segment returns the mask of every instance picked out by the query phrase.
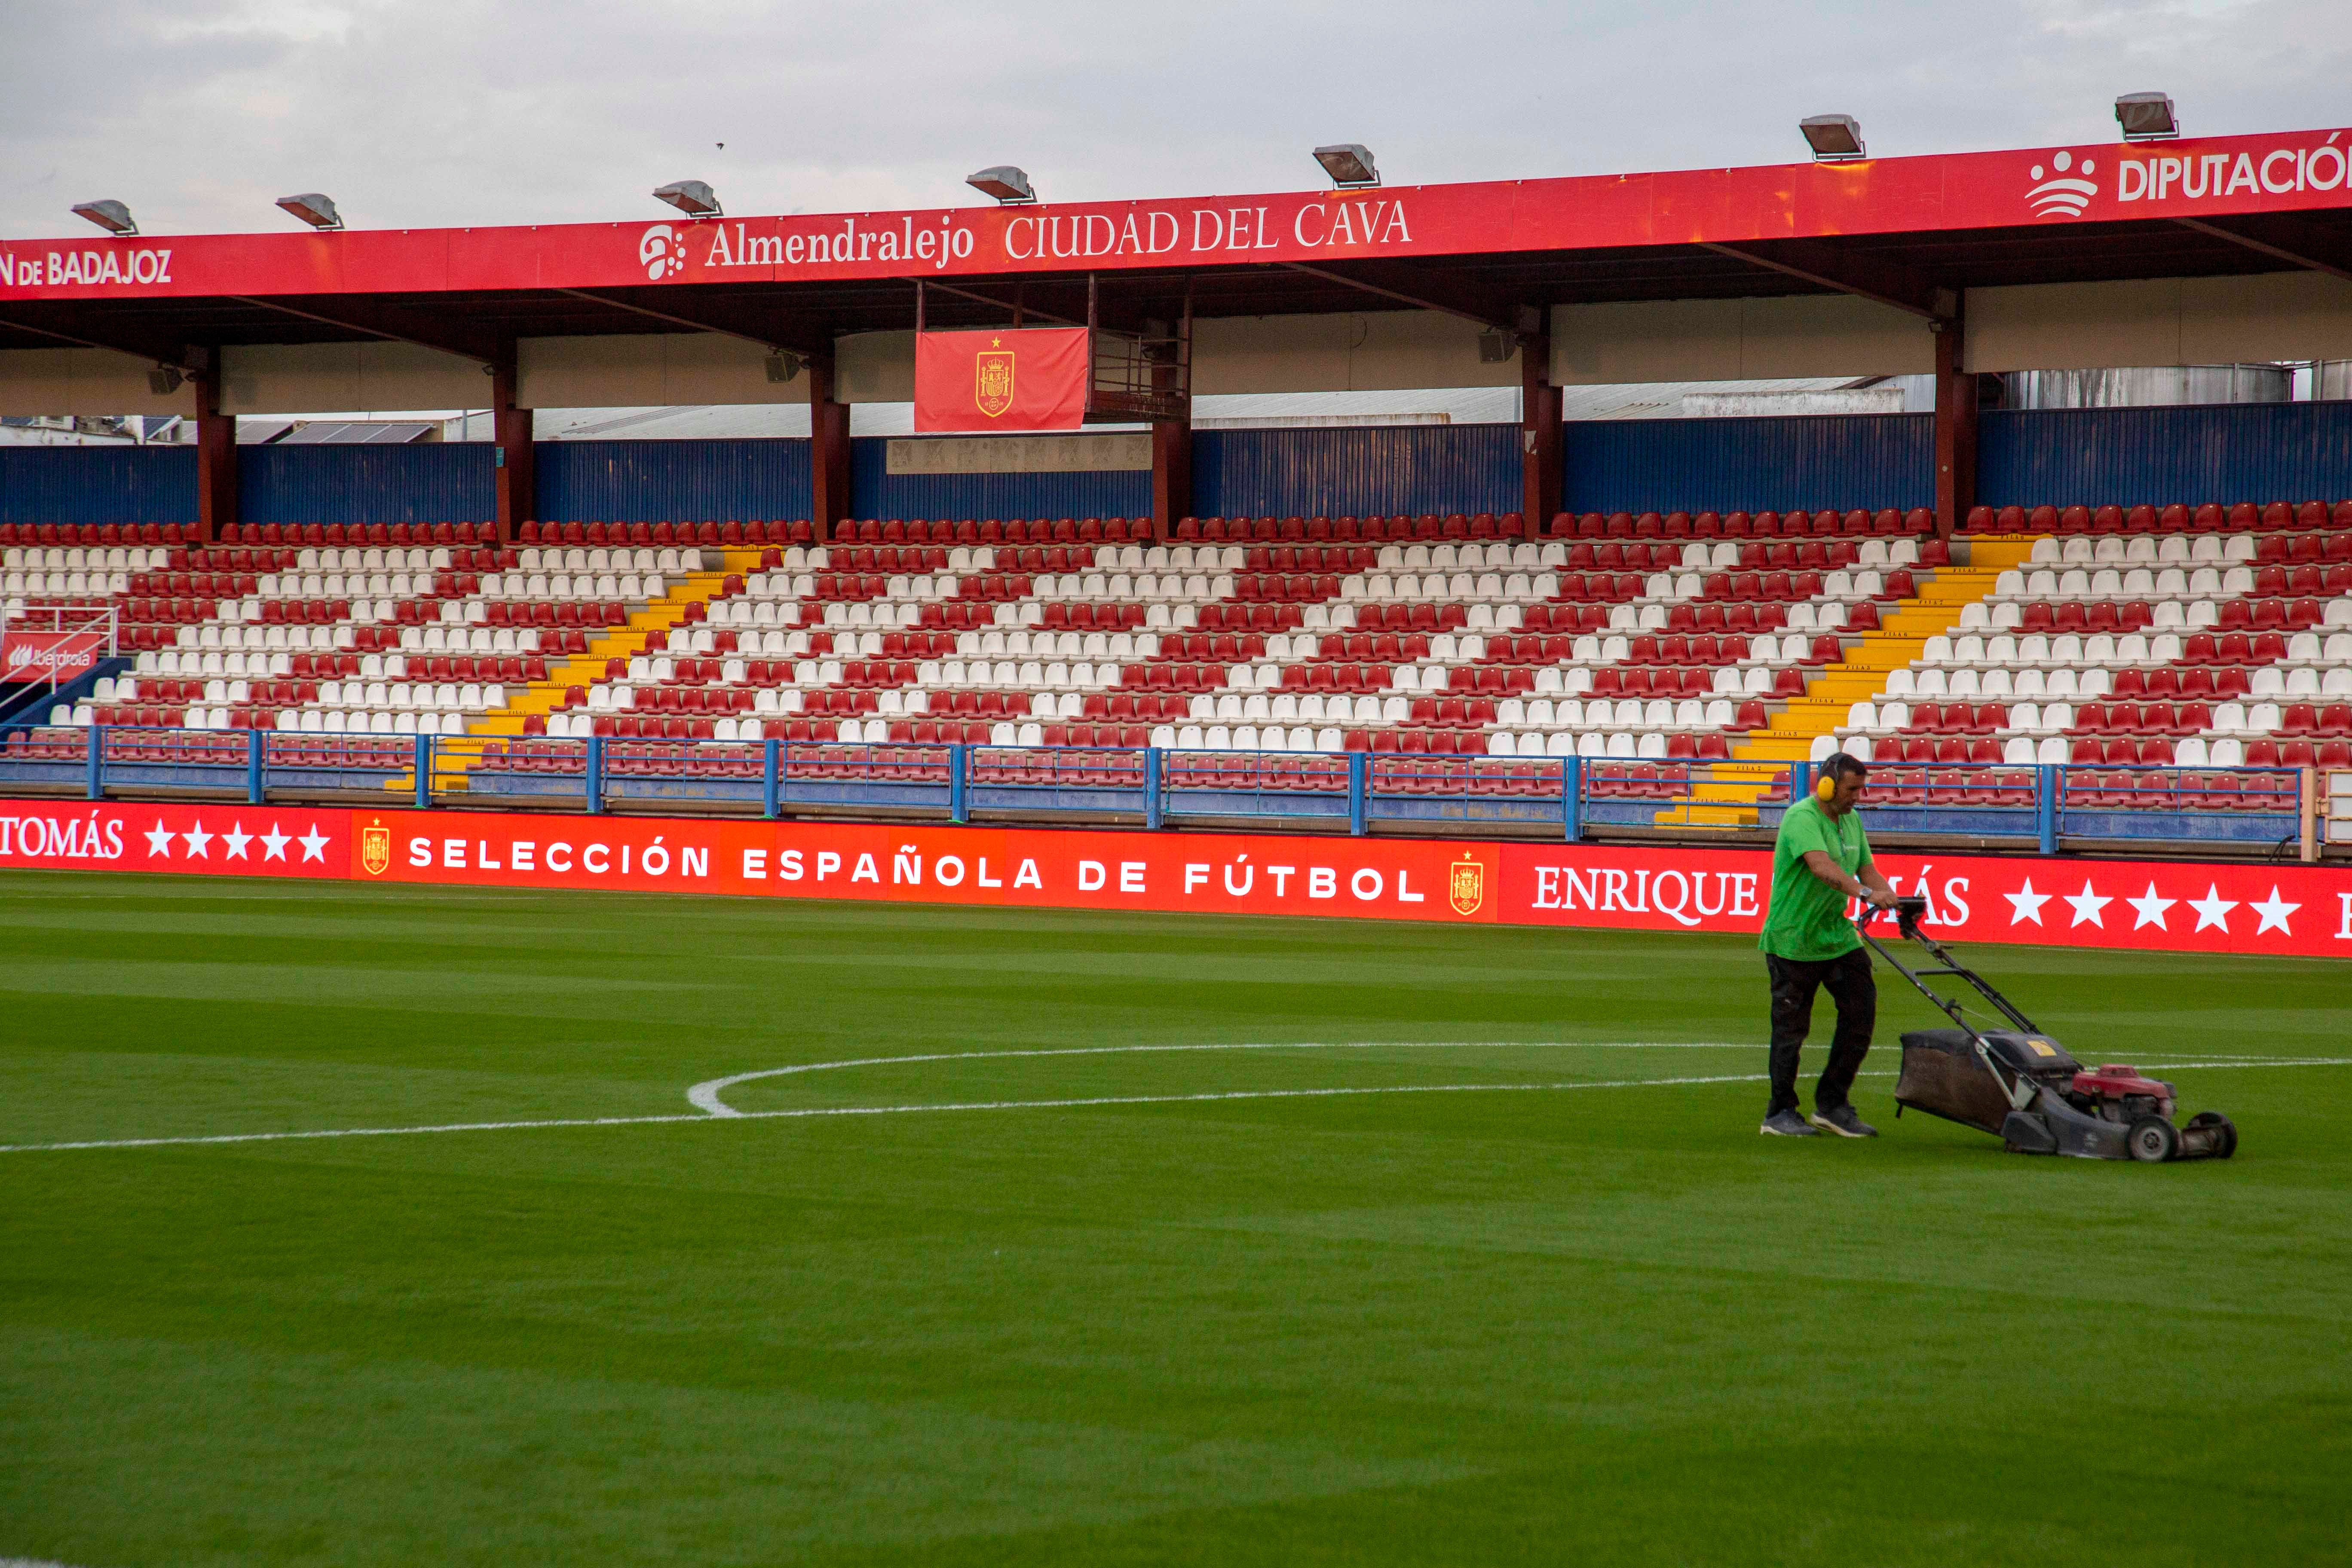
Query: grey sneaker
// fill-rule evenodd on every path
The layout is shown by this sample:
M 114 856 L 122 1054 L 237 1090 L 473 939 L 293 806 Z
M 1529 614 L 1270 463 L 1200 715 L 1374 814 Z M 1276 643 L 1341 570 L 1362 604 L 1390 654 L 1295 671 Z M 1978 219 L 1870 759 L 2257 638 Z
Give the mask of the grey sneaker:
M 1871 1138 L 1878 1135 L 1878 1130 L 1862 1120 L 1849 1103 L 1826 1112 L 1817 1112 L 1810 1119 L 1813 1126 L 1849 1138 Z
M 1759 1132 L 1764 1135 L 1807 1137 L 1818 1135 L 1816 1131 L 1797 1110 L 1790 1109 L 1776 1112 L 1767 1117 L 1760 1125 Z

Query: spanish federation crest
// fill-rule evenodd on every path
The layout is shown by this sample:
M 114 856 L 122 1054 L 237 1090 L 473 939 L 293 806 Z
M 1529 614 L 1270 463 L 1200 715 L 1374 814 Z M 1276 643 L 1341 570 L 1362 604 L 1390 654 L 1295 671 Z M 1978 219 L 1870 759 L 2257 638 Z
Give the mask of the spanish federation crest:
M 364 828 L 362 833 L 362 864 L 371 876 L 380 876 L 388 868 L 391 859 L 391 836 L 389 830 L 379 823 Z
M 1448 885 L 1449 902 L 1455 913 L 1465 917 L 1475 913 L 1483 905 L 1486 867 L 1465 854 L 1463 859 L 1451 866 Z
M 1000 417 L 1011 408 L 1013 399 L 1015 357 L 1013 352 L 993 347 L 976 353 L 975 387 L 976 405 L 980 412 L 991 418 Z

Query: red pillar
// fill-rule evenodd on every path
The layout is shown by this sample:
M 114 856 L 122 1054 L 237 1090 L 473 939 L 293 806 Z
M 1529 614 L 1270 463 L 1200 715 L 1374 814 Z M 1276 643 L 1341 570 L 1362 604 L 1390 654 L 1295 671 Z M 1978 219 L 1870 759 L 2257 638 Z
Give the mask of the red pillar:
M 1957 315 L 1935 323 L 1936 358 L 1935 383 L 1935 512 L 1937 535 L 1948 538 L 1964 523 L 1967 514 L 1976 503 L 1979 390 L 1977 375 L 1964 371 L 1964 321 Z
M 219 412 L 219 371 L 216 364 L 193 379 L 197 406 L 197 468 L 199 538 L 205 543 L 216 542 L 238 519 L 238 484 L 236 416 Z
M 1176 523 L 1192 511 L 1192 435 L 1189 418 L 1154 421 L 1152 425 L 1152 518 L 1155 541 L 1165 541 L 1172 537 Z
M 523 522 L 536 521 L 535 452 L 532 410 L 517 405 L 517 367 L 513 346 L 509 343 L 493 366 L 493 437 L 496 447 L 496 494 L 498 542 L 502 545 L 511 544 Z
M 1549 382 L 1549 349 L 1548 333 L 1529 333 L 1521 336 L 1523 427 L 1523 496 L 1520 509 L 1530 538 L 1547 533 L 1560 505 L 1562 483 L 1561 393 Z
M 834 399 L 835 366 L 830 358 L 808 361 L 812 435 L 812 485 L 811 519 L 821 541 L 831 542 L 836 524 L 851 514 L 849 406 Z

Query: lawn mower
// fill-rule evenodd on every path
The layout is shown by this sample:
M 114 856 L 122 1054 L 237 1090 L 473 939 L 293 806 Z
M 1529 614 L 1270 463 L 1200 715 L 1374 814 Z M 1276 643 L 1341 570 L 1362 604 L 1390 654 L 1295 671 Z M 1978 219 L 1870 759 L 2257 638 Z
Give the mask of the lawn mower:
M 1878 957 L 1912 982 L 1956 1026 L 1903 1033 L 1901 1069 L 1895 1093 L 1898 1110 L 1913 1108 L 2000 1136 L 2008 1152 L 2153 1163 L 2201 1158 L 2229 1158 L 2236 1152 L 2237 1131 L 2226 1115 L 2204 1110 L 2179 1127 L 2171 1120 L 2178 1103 L 2173 1084 L 2142 1076 L 2133 1066 L 2110 1064 L 2086 1069 L 2005 997 L 1919 927 L 1928 907 L 1924 897 L 1898 899 L 1894 911 L 1900 936 L 1918 945 L 1934 963 L 1913 970 L 1869 929 L 1878 910 L 1867 910 L 1856 928 Z M 2011 1027 L 1976 1028 L 1961 1001 L 1937 994 L 1928 976 L 1953 977 L 1971 986 Z

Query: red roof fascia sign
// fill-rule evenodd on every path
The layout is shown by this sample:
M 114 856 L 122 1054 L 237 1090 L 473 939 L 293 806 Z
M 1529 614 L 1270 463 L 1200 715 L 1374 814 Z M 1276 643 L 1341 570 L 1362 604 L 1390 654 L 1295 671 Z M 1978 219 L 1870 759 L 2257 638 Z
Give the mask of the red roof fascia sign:
M 2352 202 L 2352 132 L 2323 129 L 2240 136 L 1752 167 L 1406 187 L 994 208 L 519 227 L 0 241 L 0 300 L 507 290 L 1058 272 L 1619 247 L 1874 233 L 1913 233 L 2331 208 Z

